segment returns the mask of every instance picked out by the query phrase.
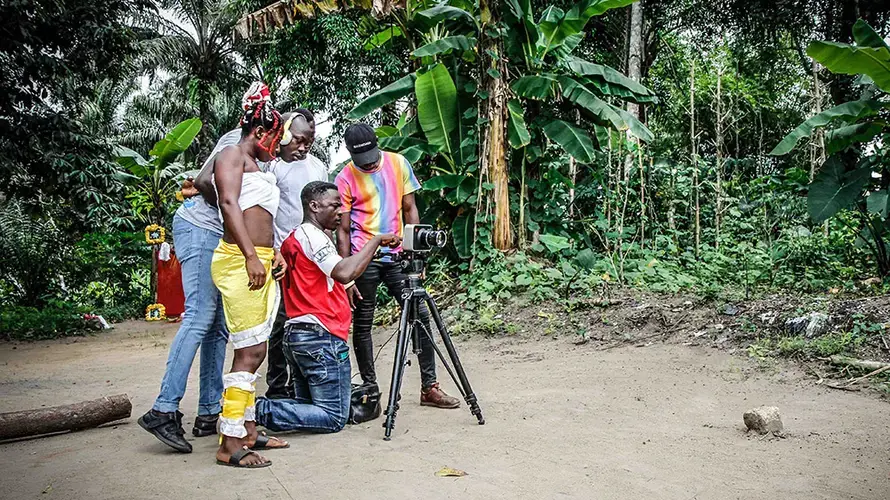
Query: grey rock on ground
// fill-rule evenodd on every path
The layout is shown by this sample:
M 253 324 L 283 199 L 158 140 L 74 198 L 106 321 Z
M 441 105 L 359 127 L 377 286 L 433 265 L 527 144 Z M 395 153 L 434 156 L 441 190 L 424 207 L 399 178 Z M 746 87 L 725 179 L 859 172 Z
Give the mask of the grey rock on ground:
M 766 434 L 771 432 L 776 433 L 783 431 L 783 426 L 778 407 L 758 407 L 750 410 L 744 413 L 743 419 L 746 426 L 749 431 L 754 431 L 760 434 Z
M 820 312 L 812 312 L 806 315 L 787 320 L 785 324 L 786 329 L 792 334 L 799 334 L 803 333 L 807 338 L 813 338 L 827 333 L 829 326 L 829 316 Z

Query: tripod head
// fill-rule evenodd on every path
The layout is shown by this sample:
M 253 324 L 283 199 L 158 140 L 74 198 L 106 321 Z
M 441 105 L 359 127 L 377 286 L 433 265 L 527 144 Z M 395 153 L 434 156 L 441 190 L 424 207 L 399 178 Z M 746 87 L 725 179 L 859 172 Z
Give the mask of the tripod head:
M 404 250 L 400 253 L 388 254 L 393 262 L 401 263 L 400 264 L 406 275 L 410 277 L 415 276 L 420 277 L 423 273 L 426 263 L 427 253 L 419 252 L 415 252 L 408 250 Z
M 385 256 L 390 258 L 392 262 L 400 264 L 406 276 L 405 283 L 407 288 L 412 289 L 423 289 L 423 274 L 425 267 L 428 253 L 424 252 L 416 252 L 408 250 L 404 250 L 399 253 L 384 253 L 379 251 L 375 253 L 374 259 L 377 260 Z

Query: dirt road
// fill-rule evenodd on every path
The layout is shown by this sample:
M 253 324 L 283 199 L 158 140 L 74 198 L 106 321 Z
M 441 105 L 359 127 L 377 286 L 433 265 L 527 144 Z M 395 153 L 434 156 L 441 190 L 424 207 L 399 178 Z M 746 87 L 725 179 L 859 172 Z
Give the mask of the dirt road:
M 129 393 L 134 405 L 133 416 L 126 424 L 0 445 L 0 498 L 86 499 L 203 498 L 218 500 L 241 498 L 397 499 L 408 498 L 791 499 L 890 499 L 890 430 L 887 403 L 863 395 L 820 388 L 793 368 L 764 372 L 747 359 L 710 349 L 656 344 L 648 347 L 601 350 L 557 340 L 519 338 L 458 340 L 458 347 L 488 422 L 479 427 L 466 409 L 447 411 L 419 407 L 417 365 L 408 368 L 404 401 L 393 442 L 383 442 L 381 420 L 326 436 L 290 435 L 291 449 L 267 453 L 275 465 L 259 471 L 235 470 L 214 465 L 215 437 L 195 439 L 192 455 L 176 454 L 139 428 L 134 419 L 149 408 L 157 392 L 174 326 L 128 323 L 94 338 L 44 343 L 0 345 L 0 412 L 63 404 L 119 393 Z M 745 436 L 741 415 L 746 409 L 763 404 L 780 406 L 788 433 L 785 439 Z M 183 404 L 187 431 L 192 427 L 198 382 L 194 376 Z M 465 478 L 439 478 L 433 474 L 445 466 L 467 471 Z M 387 347 L 378 364 L 388 380 L 391 349 Z

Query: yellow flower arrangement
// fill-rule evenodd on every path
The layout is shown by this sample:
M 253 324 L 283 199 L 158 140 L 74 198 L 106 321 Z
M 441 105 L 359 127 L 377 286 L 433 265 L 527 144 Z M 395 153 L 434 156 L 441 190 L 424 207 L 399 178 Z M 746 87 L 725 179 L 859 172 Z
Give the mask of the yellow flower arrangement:
M 156 224 L 151 224 L 145 228 L 145 239 L 148 244 L 159 244 L 165 241 L 166 229 Z
M 165 305 L 157 303 L 147 306 L 146 311 L 145 317 L 146 321 L 160 321 L 166 319 L 166 314 Z

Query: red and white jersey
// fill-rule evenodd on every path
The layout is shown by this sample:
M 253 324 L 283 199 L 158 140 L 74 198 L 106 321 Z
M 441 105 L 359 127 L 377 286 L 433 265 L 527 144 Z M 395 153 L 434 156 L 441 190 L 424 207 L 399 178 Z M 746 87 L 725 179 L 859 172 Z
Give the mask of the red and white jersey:
M 335 336 L 346 341 L 351 320 L 351 312 L 344 286 L 331 277 L 332 270 L 342 259 L 337 253 L 334 243 L 323 230 L 310 223 L 303 223 L 291 232 L 281 245 L 281 253 L 288 266 L 283 285 L 285 308 L 288 318 L 288 323 L 297 322 L 316 323 L 322 326 Z

